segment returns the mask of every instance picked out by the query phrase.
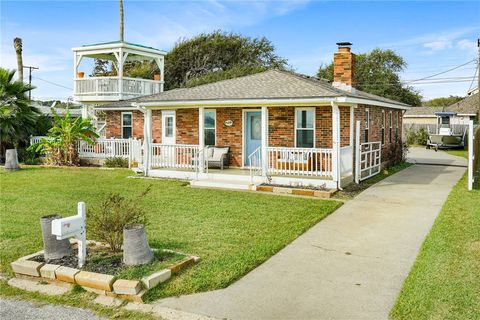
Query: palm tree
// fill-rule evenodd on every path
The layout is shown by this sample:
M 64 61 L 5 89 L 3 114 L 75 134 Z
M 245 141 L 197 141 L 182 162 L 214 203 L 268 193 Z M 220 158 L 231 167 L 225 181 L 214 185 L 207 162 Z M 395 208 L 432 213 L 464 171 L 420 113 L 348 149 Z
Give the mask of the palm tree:
M 123 0 L 119 0 L 120 16 L 120 41 L 123 42 L 124 42 L 124 15 Z
M 5 149 L 14 147 L 16 148 L 20 143 L 28 141 L 29 136 L 35 132 L 36 128 L 36 123 L 39 113 L 38 109 L 30 105 L 26 94 L 35 87 L 33 87 L 18 80 L 14 81 L 15 70 L 0 68 L 0 154 L 3 159 Z
M 77 141 L 84 141 L 91 145 L 95 144 L 93 140 L 99 137 L 90 119 L 79 118 L 73 119 L 68 112 L 64 117 L 61 117 L 52 109 L 54 116 L 54 126 L 49 130 L 47 138 L 43 138 L 40 143 L 37 144 L 30 147 L 30 150 L 35 150 L 47 155 L 47 163 L 57 165 L 78 165 L 79 162 L 77 146 Z
M 22 39 L 17 37 L 15 38 L 14 39 L 14 46 L 16 54 L 17 59 L 18 75 L 18 80 L 21 82 L 23 82 L 23 67 L 22 48 Z

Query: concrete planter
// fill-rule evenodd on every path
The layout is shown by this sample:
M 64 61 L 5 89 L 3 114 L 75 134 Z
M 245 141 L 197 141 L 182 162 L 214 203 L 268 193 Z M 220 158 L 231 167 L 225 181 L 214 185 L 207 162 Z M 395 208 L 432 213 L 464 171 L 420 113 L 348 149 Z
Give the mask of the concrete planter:
M 322 198 L 331 198 L 332 196 L 337 190 L 333 189 L 327 190 L 318 190 L 302 188 L 279 187 L 275 186 L 263 186 L 261 185 L 256 187 L 256 191 L 266 192 L 270 192 L 278 194 L 289 194 L 301 196 L 317 197 Z

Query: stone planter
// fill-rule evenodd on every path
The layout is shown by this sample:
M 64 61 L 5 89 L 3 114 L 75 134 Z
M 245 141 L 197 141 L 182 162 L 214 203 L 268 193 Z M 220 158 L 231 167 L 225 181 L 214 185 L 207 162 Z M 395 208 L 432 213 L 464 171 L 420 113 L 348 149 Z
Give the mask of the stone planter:
M 125 226 L 123 233 L 123 260 L 126 265 L 139 265 L 147 263 L 153 260 L 154 255 L 152 251 L 149 246 L 147 239 L 144 225 L 138 224 L 134 224 Z
M 63 257 L 71 254 L 71 247 L 69 239 L 57 240 L 56 236 L 52 235 L 51 230 L 52 220 L 62 218 L 58 215 L 48 215 L 40 218 L 41 227 L 44 246 L 44 259 L 47 261 L 53 259 L 59 259 Z
M 9 171 L 18 170 L 19 168 L 18 157 L 17 150 L 15 149 L 8 149 L 6 150 L 5 159 L 5 170 Z

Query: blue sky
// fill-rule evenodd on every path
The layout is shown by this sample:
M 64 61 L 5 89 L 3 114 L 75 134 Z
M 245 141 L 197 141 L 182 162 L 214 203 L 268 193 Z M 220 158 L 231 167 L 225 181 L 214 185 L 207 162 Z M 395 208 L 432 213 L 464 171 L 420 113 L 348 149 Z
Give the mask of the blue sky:
M 125 40 L 167 50 L 180 38 L 193 36 L 201 32 L 219 29 L 236 32 L 252 37 L 266 36 L 276 46 L 278 54 L 286 58 L 296 71 L 311 75 L 315 74 L 320 64 L 330 62 L 338 41 L 349 41 L 353 43 L 353 52 L 366 52 L 376 47 L 395 50 L 408 61 L 408 69 L 401 75 L 404 80 L 416 79 L 446 70 L 474 59 L 477 53 L 476 38 L 480 36 L 480 1 L 459 2 L 409 1 L 388 2 L 306 1 L 215 1 L 125 1 Z M 71 95 L 73 62 L 71 48 L 85 44 L 118 40 L 118 1 L 2 1 L 0 3 L 0 66 L 16 68 L 15 56 L 12 43 L 15 36 L 22 37 L 24 44 L 24 64 L 41 67 L 34 73 L 35 99 L 66 98 Z M 414 85 L 427 98 L 451 95 L 465 95 L 471 83 L 466 81 L 453 83 Z M 438 77 L 474 77 L 475 64 L 471 63 L 463 67 Z M 51 81 L 67 88 L 52 85 L 39 79 Z

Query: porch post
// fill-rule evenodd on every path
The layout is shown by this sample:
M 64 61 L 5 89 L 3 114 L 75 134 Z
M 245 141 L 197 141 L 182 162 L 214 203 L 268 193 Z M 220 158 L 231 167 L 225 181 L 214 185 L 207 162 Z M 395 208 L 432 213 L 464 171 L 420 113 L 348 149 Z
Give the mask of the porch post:
M 205 146 L 204 131 L 205 107 L 199 107 L 199 129 L 198 136 L 199 142 L 198 140 L 199 151 L 198 158 L 199 156 L 198 162 L 199 168 L 199 172 L 203 173 L 204 171 L 204 165 L 205 161 L 204 157 L 205 153 L 204 150 Z
M 266 177 L 268 174 L 268 109 L 266 106 L 262 106 L 261 109 L 261 132 L 262 130 L 261 139 L 261 154 L 262 172 L 262 176 Z
M 338 105 L 336 103 L 332 103 L 332 162 L 332 177 L 334 182 L 337 182 L 337 187 L 340 188 L 340 177 L 339 173 L 340 169 L 340 112 Z
M 144 114 L 144 145 L 143 143 L 144 149 L 144 160 L 143 158 L 144 166 L 144 176 L 148 176 L 150 168 L 151 168 L 151 139 L 152 133 L 151 135 L 152 119 L 152 110 L 150 109 L 145 109 Z

